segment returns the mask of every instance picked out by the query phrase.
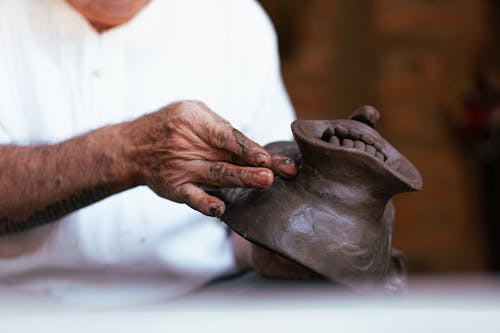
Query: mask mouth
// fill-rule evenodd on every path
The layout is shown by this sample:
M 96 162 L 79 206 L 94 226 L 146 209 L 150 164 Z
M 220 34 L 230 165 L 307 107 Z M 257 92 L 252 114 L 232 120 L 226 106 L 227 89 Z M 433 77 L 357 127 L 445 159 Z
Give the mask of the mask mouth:
M 349 160 L 353 158 L 363 161 L 363 165 L 371 166 L 389 174 L 408 187 L 409 191 L 422 189 L 422 179 L 416 168 L 398 151 L 391 145 L 373 128 L 357 120 L 343 119 L 339 120 L 296 120 L 292 125 L 292 131 L 297 142 L 301 148 L 304 160 L 308 160 L 308 153 L 313 151 L 315 155 L 322 155 L 323 159 L 313 158 L 323 165 L 330 156 L 337 161 L 330 166 L 335 168 L 335 164 L 343 160 Z
M 386 151 L 382 140 L 374 135 L 362 131 L 348 123 L 343 124 L 339 122 L 338 123 L 334 123 L 325 130 L 324 131 L 321 136 L 321 140 L 330 144 L 333 149 L 345 150 L 365 154 L 370 158 L 375 159 L 383 163 L 387 163 L 389 156 L 388 152 Z

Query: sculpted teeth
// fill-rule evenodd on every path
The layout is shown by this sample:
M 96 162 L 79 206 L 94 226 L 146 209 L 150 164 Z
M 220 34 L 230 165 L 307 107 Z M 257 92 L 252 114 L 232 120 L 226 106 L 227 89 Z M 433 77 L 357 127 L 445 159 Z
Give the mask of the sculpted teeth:
M 341 138 L 344 138 L 348 136 L 349 134 L 349 130 L 346 128 L 342 126 L 338 126 L 334 128 L 334 131 L 335 135 Z
M 335 146 L 341 146 L 344 148 L 353 148 L 364 152 L 382 162 L 388 161 L 386 153 L 382 150 L 382 146 L 371 137 L 367 135 L 348 131 L 350 130 L 340 125 L 338 125 L 333 128 L 329 128 L 325 130 L 321 138 L 323 140 Z
M 340 141 L 338 137 L 334 135 L 329 138 L 329 143 L 330 143 L 336 146 L 340 146 Z
M 355 148 L 360 150 L 365 151 L 366 147 L 366 145 L 363 141 L 357 140 L 355 141 L 354 142 L 354 146 Z
M 374 142 L 372 138 L 366 135 L 362 135 L 360 139 L 368 145 L 372 145 L 373 147 L 374 143 Z
M 324 132 L 322 136 L 322 140 L 324 141 L 328 141 L 331 137 L 335 135 L 335 131 L 334 129 L 329 127 Z
M 342 146 L 348 148 L 352 148 L 354 147 L 354 143 L 353 140 L 345 138 L 342 142 Z
M 375 156 L 376 160 L 377 158 L 378 160 L 383 162 L 384 160 L 384 155 L 381 153 L 377 151 L 376 150 Z
M 359 140 L 357 141 L 361 140 L 361 136 L 362 137 L 360 133 L 354 132 L 349 132 L 349 137 L 353 139 L 354 141 Z
M 376 150 L 374 146 L 367 144 L 365 149 L 366 153 L 367 153 L 372 156 L 375 156 Z

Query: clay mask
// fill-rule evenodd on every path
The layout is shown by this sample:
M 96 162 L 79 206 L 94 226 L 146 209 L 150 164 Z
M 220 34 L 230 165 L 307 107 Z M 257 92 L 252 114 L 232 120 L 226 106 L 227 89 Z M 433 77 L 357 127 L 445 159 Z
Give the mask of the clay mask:
M 357 290 L 372 288 L 401 289 L 404 284 L 404 264 L 401 257 L 391 250 L 391 238 L 394 219 L 394 207 L 389 199 L 396 194 L 421 189 L 422 181 L 417 169 L 373 128 L 380 114 L 375 109 L 365 106 L 354 112 L 350 119 L 332 120 L 296 120 L 291 127 L 296 142 L 279 142 L 266 146 L 269 150 L 286 154 L 296 160 L 300 166 L 297 176 L 289 180 L 277 178 L 271 188 L 263 190 L 245 189 L 223 189 L 221 196 L 227 203 L 225 213 L 221 218 L 230 228 L 248 240 L 278 253 L 332 280 Z

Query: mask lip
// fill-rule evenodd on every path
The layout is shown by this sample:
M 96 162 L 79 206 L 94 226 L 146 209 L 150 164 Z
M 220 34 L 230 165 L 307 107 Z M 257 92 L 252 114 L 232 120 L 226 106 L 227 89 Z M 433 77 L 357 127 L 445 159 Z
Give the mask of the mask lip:
M 359 121 L 347 119 L 333 120 L 304 120 L 300 119 L 294 121 L 291 125 L 292 132 L 299 146 L 305 145 L 315 151 L 319 148 L 334 153 L 349 153 L 366 159 L 370 159 L 373 165 L 387 172 L 393 177 L 407 186 L 409 191 L 414 191 L 422 189 L 422 178 L 416 167 L 373 128 Z M 349 148 L 325 142 L 322 138 L 323 133 L 330 126 L 339 124 L 350 125 L 370 137 L 379 142 L 387 152 L 388 158 L 386 161 L 381 161 L 372 156 L 367 153 L 356 148 Z M 300 147 L 303 154 L 304 152 L 304 147 Z

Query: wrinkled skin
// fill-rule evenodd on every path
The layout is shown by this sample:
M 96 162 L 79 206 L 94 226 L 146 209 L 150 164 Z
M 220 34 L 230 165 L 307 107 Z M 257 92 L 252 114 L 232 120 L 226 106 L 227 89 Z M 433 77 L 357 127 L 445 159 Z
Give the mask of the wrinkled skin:
M 198 184 L 202 183 L 223 186 L 254 186 L 259 188 L 271 186 L 274 177 L 270 170 L 239 168 L 233 164 L 270 168 L 275 174 L 287 178 L 295 175 L 296 169 L 293 161 L 276 154 L 270 154 L 235 130 L 224 120 L 219 117 L 200 102 L 190 101 L 167 106 L 155 114 L 140 120 L 133 131 L 135 138 L 139 138 L 142 152 L 133 154 L 133 158 L 142 169 L 142 173 L 135 177 L 137 183 L 149 185 L 158 195 L 179 202 L 185 202 L 191 207 L 207 215 L 218 216 L 224 212 L 224 203 L 217 198 L 211 197 L 199 188 Z M 148 4 L 151 0 L 65 0 L 92 25 L 97 32 L 102 33 L 117 26 L 128 22 Z M 242 239 L 236 240 L 237 234 L 232 234 L 233 246 L 239 265 L 243 269 L 256 269 L 269 276 L 287 276 L 296 271 L 295 264 L 281 258 L 277 260 L 283 263 L 277 271 L 272 259 L 280 257 Z M 171 126 L 158 127 L 164 121 L 168 122 Z M 206 159 L 219 162 L 208 166 Z M 141 132 L 150 133 L 149 138 L 137 133 Z M 228 145 L 222 144 L 227 139 L 234 143 Z M 148 147 L 156 148 L 148 155 Z M 301 268 L 308 277 L 309 270 Z M 201 119 L 196 113 L 201 110 Z M 160 140 L 169 140 L 162 144 Z M 254 156 L 261 153 L 258 158 Z M 234 142 L 239 146 L 235 147 Z
M 262 190 L 240 189 L 224 189 L 217 192 L 227 202 L 227 210 L 221 218 L 232 229 L 243 237 L 330 279 L 358 291 L 376 288 L 392 291 L 401 291 L 405 285 L 405 272 L 403 255 L 391 248 L 391 240 L 394 217 L 394 208 L 390 200 L 394 194 L 421 189 L 422 182 L 419 173 L 412 164 L 373 129 L 379 117 L 378 111 L 366 106 L 359 109 L 348 119 L 329 121 L 296 121 L 291 125 L 297 144 L 290 142 L 281 142 L 265 146 L 268 150 L 290 156 L 301 163 L 300 170 L 295 178 L 287 180 L 278 177 L 271 188 Z
M 155 193 L 170 200 L 187 204 L 192 208 L 208 216 L 219 216 L 224 213 L 225 205 L 223 201 L 206 193 L 199 185 L 204 184 L 220 186 L 232 186 L 262 188 L 271 187 L 275 174 L 287 178 L 296 175 L 296 167 L 294 161 L 280 153 L 270 153 L 235 129 L 230 124 L 199 101 L 182 101 L 168 106 L 154 113 L 146 115 L 125 125 L 122 131 L 130 142 L 128 156 L 135 166 L 136 183 L 148 185 Z
M 272 185 L 275 177 L 286 178 L 294 177 L 297 172 L 296 163 L 291 157 L 275 152 L 269 152 L 235 129 L 225 120 L 199 101 L 182 101 L 168 106 L 158 111 L 131 122 L 125 132 L 131 143 L 132 150 L 131 155 L 137 167 L 138 183 L 147 185 L 159 195 L 173 201 L 184 203 L 208 216 L 221 216 L 225 208 L 224 202 L 219 198 L 209 195 L 201 188 L 199 184 L 232 187 L 268 188 Z M 251 243 L 233 233 L 231 237 L 235 256 L 241 269 L 253 269 L 268 277 L 307 278 L 316 274 L 305 268 Z
M 286 156 L 270 153 L 235 129 L 200 101 L 188 101 L 177 102 L 134 120 L 106 126 L 56 144 L 27 146 L 0 145 L 0 187 L 1 191 L 0 210 L 0 235 L 30 229 L 56 220 L 72 212 L 117 193 L 142 185 L 147 185 L 160 196 L 189 206 L 207 215 L 216 216 L 223 214 L 225 206 L 223 201 L 206 193 L 200 188 L 200 184 L 210 184 L 218 186 L 245 186 L 259 188 L 266 188 L 272 186 L 275 175 L 286 178 L 296 174 L 295 162 Z

